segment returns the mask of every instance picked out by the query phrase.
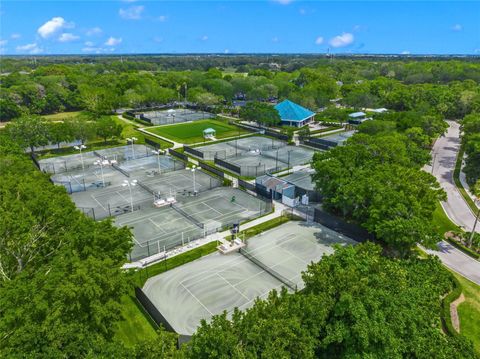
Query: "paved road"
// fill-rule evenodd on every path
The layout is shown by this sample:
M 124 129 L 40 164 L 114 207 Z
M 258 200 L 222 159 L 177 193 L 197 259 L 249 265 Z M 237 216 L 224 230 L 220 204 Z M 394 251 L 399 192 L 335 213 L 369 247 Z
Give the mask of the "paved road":
M 448 267 L 461 275 L 466 278 L 480 285 L 480 262 L 468 256 L 462 252 L 458 250 L 450 244 L 444 241 L 438 243 L 439 251 L 427 250 L 426 249 L 427 253 L 437 255 L 441 259 L 442 263 Z
M 452 221 L 466 230 L 471 232 L 475 220 L 475 216 L 456 187 L 453 179 L 453 175 L 456 159 L 460 146 L 460 133 L 459 124 L 453 121 L 447 121 L 450 126 L 445 136 L 441 137 L 437 140 L 433 149 L 434 164 L 433 173 L 447 194 L 447 201 L 441 203 L 448 216 Z M 480 227 L 477 225 L 476 232 L 480 233 Z M 427 167 L 426 170 L 431 170 L 431 167 Z

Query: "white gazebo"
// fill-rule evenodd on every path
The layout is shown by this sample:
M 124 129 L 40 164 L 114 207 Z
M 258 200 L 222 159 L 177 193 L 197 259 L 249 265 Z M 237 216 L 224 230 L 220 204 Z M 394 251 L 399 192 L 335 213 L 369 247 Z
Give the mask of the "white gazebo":
M 203 131 L 203 135 L 205 139 L 209 139 L 214 138 L 216 134 L 216 130 L 212 128 L 208 128 L 204 130 Z

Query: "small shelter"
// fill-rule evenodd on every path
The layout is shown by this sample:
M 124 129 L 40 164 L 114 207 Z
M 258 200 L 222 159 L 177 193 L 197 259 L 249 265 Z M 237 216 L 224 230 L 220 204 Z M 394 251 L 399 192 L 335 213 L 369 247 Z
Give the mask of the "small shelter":
M 216 134 L 216 130 L 212 128 L 208 128 L 204 130 L 203 131 L 203 135 L 205 139 L 207 139 L 214 138 Z
M 302 127 L 310 122 L 314 119 L 315 113 L 310 110 L 303 107 L 289 100 L 284 100 L 273 107 L 278 111 L 280 116 L 282 125 L 293 126 L 298 127 Z
M 349 118 L 348 122 L 351 124 L 360 124 L 367 120 L 366 115 L 364 112 L 355 112 L 350 114 L 349 113 Z

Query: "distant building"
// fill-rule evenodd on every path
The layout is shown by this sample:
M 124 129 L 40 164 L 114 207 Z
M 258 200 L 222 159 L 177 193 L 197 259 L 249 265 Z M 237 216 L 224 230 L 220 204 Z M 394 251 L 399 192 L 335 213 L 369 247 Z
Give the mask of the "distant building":
M 279 114 L 281 119 L 282 125 L 301 127 L 314 120 L 315 113 L 289 100 L 284 100 L 273 107 L 279 112 Z
M 388 109 L 384 108 L 379 108 L 375 109 L 371 109 L 371 112 L 378 113 L 383 113 L 388 112 Z
M 364 112 L 355 112 L 355 113 L 348 114 L 349 118 L 348 122 L 351 124 L 360 124 L 367 120 L 366 115 Z

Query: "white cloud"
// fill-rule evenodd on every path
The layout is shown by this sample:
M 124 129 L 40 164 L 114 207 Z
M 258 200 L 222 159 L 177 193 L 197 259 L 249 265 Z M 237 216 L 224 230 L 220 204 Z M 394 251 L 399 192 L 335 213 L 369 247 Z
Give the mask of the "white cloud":
M 16 49 L 17 51 L 22 52 L 27 52 L 30 54 L 37 54 L 43 52 L 43 49 L 39 48 L 37 44 L 38 43 L 30 43 L 32 44 L 28 44 L 17 46 Z
M 144 6 L 138 5 L 140 6 L 132 6 L 126 9 L 120 9 L 119 12 L 120 17 L 130 20 L 137 20 L 141 19 L 142 12 L 144 11 Z
M 40 27 L 39 27 L 37 31 L 39 35 L 43 38 L 47 38 L 54 34 L 62 29 L 71 28 L 75 27 L 73 23 L 66 22 L 63 17 L 53 17 L 53 18 L 45 23 Z
M 105 43 L 106 46 L 115 46 L 121 43 L 122 42 L 122 38 L 109 37 L 109 38 Z
M 315 43 L 317 45 L 319 45 L 323 43 L 324 42 L 324 38 L 320 36 L 316 38 Z
M 229 49 L 225 49 L 224 52 L 226 54 L 227 54 L 231 51 Z
M 277 43 L 279 41 L 278 36 L 277 38 L 276 36 L 272 38 L 272 42 Z
M 273 1 L 282 5 L 287 5 L 293 2 L 293 0 L 273 0 Z
M 122 2 L 129 3 L 133 3 L 139 0 L 121 0 Z
M 408 55 L 411 53 L 409 52 L 411 51 L 405 50 L 400 53 L 403 55 Z
M 167 16 L 163 15 L 160 16 L 156 19 L 161 22 L 165 22 L 167 20 Z
M 353 34 L 349 33 L 343 33 L 340 35 L 338 35 L 332 38 L 329 42 L 331 46 L 335 48 L 340 47 L 344 47 L 349 45 L 353 43 L 354 39 L 354 38 Z
M 103 32 L 101 28 L 99 27 L 94 27 L 92 28 L 87 30 L 86 33 L 87 36 L 91 36 L 101 34 Z
M 94 45 L 95 44 L 91 41 L 87 41 L 83 44 L 87 47 L 93 47 Z
M 8 40 L 0 40 L 0 46 L 3 46 L 7 44 L 8 42 Z
M 462 31 L 463 30 L 463 26 L 460 24 L 456 24 L 452 26 L 452 30 L 458 32 L 458 31 Z
M 80 37 L 71 33 L 63 33 L 59 36 L 58 41 L 61 42 L 69 42 L 74 41 L 79 39 Z
M 208 36 L 207 35 L 203 35 L 200 39 L 203 41 L 207 41 L 208 40 Z
M 159 43 L 163 42 L 163 38 L 158 36 L 155 36 L 153 39 L 154 42 Z
M 14 33 L 10 36 L 11 38 L 11 39 L 15 40 L 20 38 L 21 36 L 22 35 L 18 33 Z
M 299 12 L 301 15 L 305 15 L 307 12 L 304 8 L 300 8 L 299 11 Z

